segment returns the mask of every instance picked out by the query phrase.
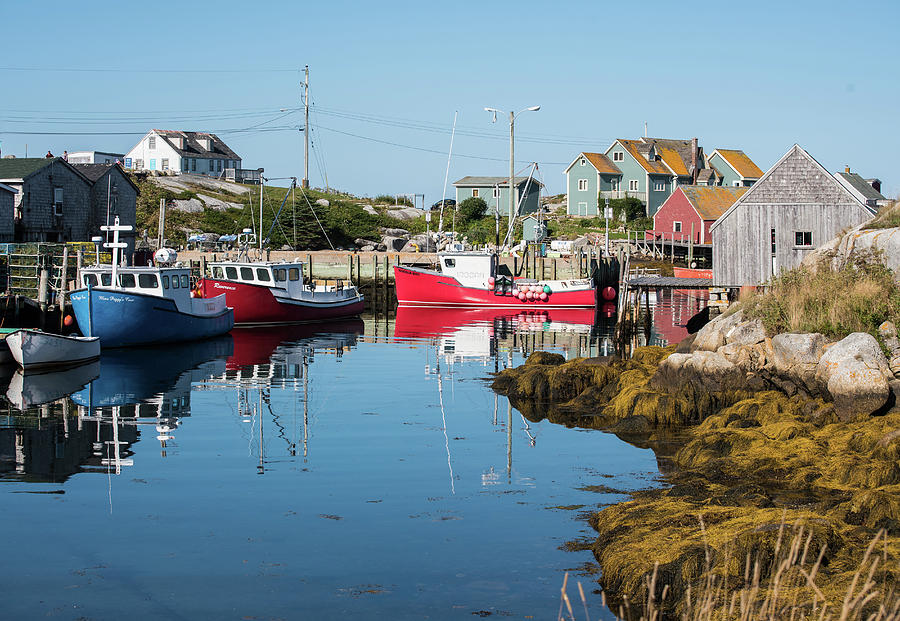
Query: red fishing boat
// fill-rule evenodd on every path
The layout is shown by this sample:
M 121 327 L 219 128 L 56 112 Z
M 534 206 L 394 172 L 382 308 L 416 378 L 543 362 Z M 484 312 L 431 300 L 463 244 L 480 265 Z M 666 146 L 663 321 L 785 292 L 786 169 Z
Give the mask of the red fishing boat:
M 296 323 L 327 320 L 358 315 L 364 310 L 364 299 L 356 287 L 338 280 L 321 284 L 305 281 L 301 262 L 248 262 L 235 261 L 210 263 L 209 275 L 203 277 L 197 286 L 201 297 L 211 297 L 225 293 L 226 305 L 234 309 L 234 320 L 236 324 L 257 324 Z
M 426 269 L 409 266 L 394 266 L 394 272 L 397 298 L 400 305 L 422 306 L 515 308 L 553 308 L 574 307 L 593 308 L 596 304 L 596 289 L 591 279 L 554 280 L 515 278 L 500 265 L 496 254 L 479 252 L 459 252 L 438 255 L 439 270 Z

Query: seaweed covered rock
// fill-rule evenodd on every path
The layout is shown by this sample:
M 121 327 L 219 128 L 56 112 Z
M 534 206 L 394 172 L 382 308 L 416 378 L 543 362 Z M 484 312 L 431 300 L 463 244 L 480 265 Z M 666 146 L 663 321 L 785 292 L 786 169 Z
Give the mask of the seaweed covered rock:
M 733 313 L 721 315 L 712 320 L 697 332 L 691 346 L 693 350 L 714 351 L 726 344 L 726 334 L 733 328 L 741 322 L 743 318 L 743 312 L 739 310 Z
M 685 385 L 691 385 L 698 389 L 714 392 L 741 389 L 744 385 L 744 375 L 738 367 L 717 352 L 699 351 L 690 354 L 673 354 L 661 362 L 649 383 L 652 388 L 679 392 Z

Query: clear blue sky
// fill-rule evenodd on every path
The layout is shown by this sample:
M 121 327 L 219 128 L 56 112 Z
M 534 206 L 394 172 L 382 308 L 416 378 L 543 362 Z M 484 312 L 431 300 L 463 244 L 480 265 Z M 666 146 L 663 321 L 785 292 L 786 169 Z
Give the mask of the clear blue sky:
M 516 169 L 536 160 L 548 193 L 564 192 L 564 168 L 581 151 L 604 151 L 613 139 L 640 137 L 647 122 L 650 136 L 686 139 L 696 136 L 708 154 L 717 147 L 743 149 L 764 171 L 797 142 L 833 172 L 848 165 L 865 177 L 881 177 L 886 196 L 900 193 L 898 102 L 900 98 L 900 2 L 756 2 L 752 3 L 584 2 L 234 2 L 79 3 L 50 1 L 9 6 L 0 47 L 0 137 L 3 154 L 30 155 L 90 149 L 125 152 L 150 128 L 214 131 L 242 156 L 245 167 L 265 167 L 268 177 L 303 176 L 302 112 L 279 109 L 300 107 L 302 67 L 309 64 L 312 101 L 310 177 L 313 186 L 330 186 L 362 195 L 424 193 L 429 204 L 441 197 L 454 112 L 459 111 L 449 182 L 466 175 L 508 174 L 508 122 L 502 117 L 493 126 L 485 105 L 509 111 L 540 104 L 541 111 L 523 113 L 516 122 Z M 98 135 L 42 134 L 38 132 L 102 132 Z

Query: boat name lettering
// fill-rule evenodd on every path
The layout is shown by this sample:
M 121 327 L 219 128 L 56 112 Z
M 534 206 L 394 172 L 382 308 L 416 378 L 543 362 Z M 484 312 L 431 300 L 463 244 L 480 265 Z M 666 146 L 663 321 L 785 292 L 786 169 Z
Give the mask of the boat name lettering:
M 231 291 L 235 291 L 236 287 L 227 286 L 217 282 L 213 283 L 214 288 L 219 289 L 223 289 Z
M 477 271 L 457 271 L 452 274 L 455 276 L 465 278 L 478 278 L 484 276 L 483 272 Z
M 128 297 L 122 296 L 117 296 L 98 294 L 98 299 L 106 302 L 123 303 L 130 303 L 134 301 L 134 300 Z

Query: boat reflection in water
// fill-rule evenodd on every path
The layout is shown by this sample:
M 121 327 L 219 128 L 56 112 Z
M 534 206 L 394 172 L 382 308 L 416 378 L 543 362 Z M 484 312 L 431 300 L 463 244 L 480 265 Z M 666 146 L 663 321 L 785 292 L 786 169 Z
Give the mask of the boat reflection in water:
M 274 427 L 274 434 L 283 441 L 289 456 L 298 456 L 298 444 L 302 443 L 303 458 L 308 456 L 310 435 L 309 368 L 317 355 L 333 355 L 339 359 L 356 345 L 359 336 L 364 333 L 364 322 L 357 317 L 337 321 L 279 326 L 236 328 L 231 333 L 234 343 L 233 354 L 226 359 L 223 373 L 204 381 L 196 390 L 219 390 L 225 392 L 228 398 L 236 394 L 236 410 L 242 422 L 247 425 L 252 451 L 257 457 L 257 472 L 264 475 L 272 446 L 265 443 L 267 423 Z M 302 402 L 302 430 L 289 429 L 281 422 L 284 415 L 280 402 L 285 396 L 280 394 L 278 400 L 273 399 L 272 389 L 298 394 L 285 400 L 293 410 Z
M 60 482 L 79 472 L 121 472 L 121 467 L 133 464 L 132 445 L 142 438 L 140 429 L 150 427 L 161 444 L 163 457 L 181 419 L 190 415 L 190 384 L 224 372 L 226 358 L 233 350 L 232 338 L 227 336 L 185 344 L 103 351 L 98 362 L 43 374 L 17 373 L 12 376 L 6 394 L 7 401 L 19 411 L 9 411 L 4 422 L 0 417 L 0 478 L 28 476 L 29 480 Z
M 96 360 L 89 363 L 63 369 L 37 373 L 25 371 L 21 368 L 16 370 L 9 382 L 6 397 L 10 404 L 20 410 L 24 410 L 62 399 L 86 386 L 90 382 L 100 375 L 100 362 Z
M 520 311 L 516 309 L 440 308 L 422 308 L 399 306 L 396 312 L 394 339 L 434 339 L 441 355 L 447 362 L 480 359 L 486 364 L 492 359 L 496 360 L 500 351 L 505 351 L 510 359 L 513 351 L 520 351 L 526 356 L 537 350 L 554 350 L 570 357 L 586 357 L 608 355 L 615 351 L 613 344 L 613 321 L 597 315 L 594 309 L 546 309 L 530 311 Z

